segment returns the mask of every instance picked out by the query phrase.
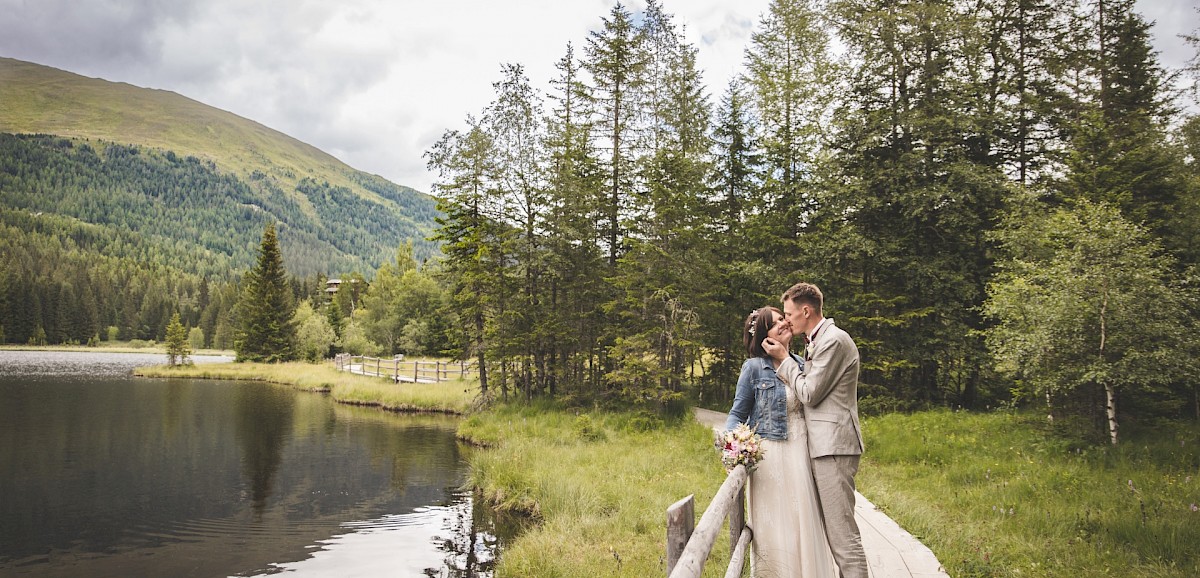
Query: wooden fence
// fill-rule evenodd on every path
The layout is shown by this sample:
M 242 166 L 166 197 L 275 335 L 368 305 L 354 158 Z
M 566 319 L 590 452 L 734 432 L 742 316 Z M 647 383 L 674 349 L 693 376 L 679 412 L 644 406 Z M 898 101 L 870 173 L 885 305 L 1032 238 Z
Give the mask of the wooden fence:
M 348 371 L 356 374 L 389 378 L 396 382 L 431 383 L 464 378 L 473 373 L 473 364 L 468 362 L 422 361 L 406 361 L 401 357 L 386 359 L 346 354 L 339 354 L 334 359 L 335 368 L 341 371 Z
M 752 537 L 752 532 L 745 522 L 745 491 L 748 475 L 744 465 L 739 465 L 731 471 L 697 524 L 695 524 L 694 495 L 690 495 L 667 508 L 667 578 L 699 578 L 725 518 L 729 517 L 731 559 L 724 577 L 731 578 L 740 576 Z

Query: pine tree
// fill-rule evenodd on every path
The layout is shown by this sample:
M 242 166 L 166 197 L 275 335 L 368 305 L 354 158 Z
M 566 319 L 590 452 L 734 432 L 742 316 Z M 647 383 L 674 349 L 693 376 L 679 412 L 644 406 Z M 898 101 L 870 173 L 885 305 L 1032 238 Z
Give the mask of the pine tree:
M 612 9 L 601 30 L 593 31 L 589 37 L 583 66 L 591 75 L 593 82 L 589 94 L 596 116 L 594 136 L 597 150 L 606 151 L 603 161 L 605 185 L 604 198 L 600 215 L 610 268 L 615 268 L 617 260 L 624 249 L 626 229 L 622 224 L 638 183 L 634 163 L 642 146 L 639 119 L 644 109 L 643 93 L 649 60 L 644 48 L 642 34 L 631 13 L 619 2 Z
M 584 391 L 596 389 L 600 379 L 596 368 L 603 365 L 604 348 L 600 346 L 604 315 L 603 310 L 593 304 L 606 302 L 611 294 L 610 286 L 604 279 L 605 272 L 601 223 L 601 202 L 603 198 L 603 170 L 593 145 L 592 102 L 581 79 L 581 65 L 576 59 L 573 46 L 569 44 L 565 56 L 555 64 L 560 76 L 550 82 L 553 89 L 549 96 L 553 105 L 547 120 L 546 152 L 549 164 L 548 200 L 550 207 L 544 223 L 547 227 L 549 315 L 539 320 L 543 330 L 553 335 L 550 364 L 557 367 L 550 375 L 549 389 L 554 392 L 558 378 Z
M 689 369 L 699 353 L 699 311 L 710 306 L 712 291 L 708 282 L 716 274 L 710 245 L 703 236 L 711 227 L 709 176 L 711 171 L 710 110 L 696 63 L 696 48 L 686 44 L 658 3 L 650 2 L 639 36 L 645 40 L 651 64 L 647 88 L 655 102 L 645 107 L 650 133 L 646 153 L 636 165 L 644 181 L 635 226 L 628 227 L 627 252 L 620 257 L 612 282 L 618 290 L 616 298 L 605 307 L 616 316 L 611 352 L 615 368 L 606 379 L 629 400 L 665 404 L 682 396 L 684 380 L 693 377 Z
M 886 386 L 895 397 L 915 403 L 973 403 L 986 362 L 978 310 L 991 269 L 991 243 L 986 236 L 1001 212 L 1006 184 L 998 164 L 978 152 L 984 127 L 993 122 L 979 94 L 987 94 L 986 75 L 977 69 L 977 23 L 967 7 L 936 0 L 902 3 L 879 0 L 840 0 L 834 12 L 853 67 L 849 73 L 849 92 L 838 118 L 836 189 L 822 196 L 815 234 L 805 240 L 811 268 L 830 280 L 823 285 L 845 296 L 826 295 L 857 317 L 835 316 L 855 335 L 864 356 L 863 383 Z
M 192 349 L 188 339 L 188 334 L 186 328 L 182 325 L 180 316 L 177 311 L 173 315 L 167 327 L 165 345 L 169 365 L 174 366 L 178 364 L 187 365 L 191 363 L 190 357 L 192 353 Z
M 1078 32 L 1086 41 L 1072 63 L 1075 74 L 1084 80 L 1076 87 L 1077 108 L 1072 122 L 1067 128 L 1071 140 L 1067 163 L 1070 173 L 1063 191 L 1067 199 L 1082 199 L 1113 204 L 1131 221 L 1145 224 L 1158 236 L 1169 236 L 1172 208 L 1180 191 L 1177 179 L 1179 169 L 1166 145 L 1166 123 L 1174 111 L 1169 104 L 1169 79 L 1157 60 L 1150 38 L 1150 24 L 1134 11 L 1134 0 L 1095 0 L 1091 10 L 1077 21 Z
M 487 360 L 489 344 L 487 331 L 498 295 L 496 287 L 504 260 L 500 250 L 499 225 L 495 213 L 495 200 L 490 194 L 495 173 L 495 153 L 491 137 L 476 118 L 469 116 L 467 122 L 471 128 L 466 133 L 450 130 L 426 154 L 428 168 L 438 172 L 441 180 L 434 187 L 443 196 L 438 205 L 444 216 L 437 218 L 438 228 L 433 240 L 443 242 L 447 271 L 454 283 L 452 294 L 459 313 L 463 317 L 464 341 L 468 342 L 466 354 L 476 357 L 480 379 L 481 396 L 487 398 L 489 391 Z
M 248 272 L 244 280 L 244 289 L 237 307 L 238 317 L 238 333 L 234 346 L 237 361 L 280 362 L 295 359 L 294 347 L 296 332 L 293 319 L 295 307 L 279 247 L 274 224 L 270 222 L 264 229 L 257 265 Z

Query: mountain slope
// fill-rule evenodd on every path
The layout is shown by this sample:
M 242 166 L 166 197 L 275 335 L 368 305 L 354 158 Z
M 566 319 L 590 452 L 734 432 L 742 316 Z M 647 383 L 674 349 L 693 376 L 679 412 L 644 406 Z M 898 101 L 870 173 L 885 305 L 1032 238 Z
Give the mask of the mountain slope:
M 54 135 L 61 138 L 29 137 L 0 139 L 0 208 L 57 214 L 94 225 L 132 232 L 146 243 L 184 253 L 192 251 L 217 268 L 225 261 L 233 271 L 249 268 L 264 222 L 280 222 L 280 239 L 287 266 L 292 274 L 370 272 L 392 255 L 400 242 L 412 238 L 418 257 L 431 256 L 437 249 L 426 240 L 437 214 L 434 198 L 354 169 L 318 149 L 262 125 L 170 92 L 90 78 L 35 64 L 0 57 L 0 132 L 18 135 Z M 30 221 L 16 218 L 10 224 Z

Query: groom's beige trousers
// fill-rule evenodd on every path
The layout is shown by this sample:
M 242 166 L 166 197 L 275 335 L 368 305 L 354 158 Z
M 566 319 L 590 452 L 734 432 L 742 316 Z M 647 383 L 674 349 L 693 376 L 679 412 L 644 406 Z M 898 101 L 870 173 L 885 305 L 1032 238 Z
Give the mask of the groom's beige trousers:
M 854 514 L 855 498 L 854 476 L 859 468 L 860 455 L 831 455 L 812 459 L 813 472 L 830 546 L 842 578 L 868 578 L 868 566 Z

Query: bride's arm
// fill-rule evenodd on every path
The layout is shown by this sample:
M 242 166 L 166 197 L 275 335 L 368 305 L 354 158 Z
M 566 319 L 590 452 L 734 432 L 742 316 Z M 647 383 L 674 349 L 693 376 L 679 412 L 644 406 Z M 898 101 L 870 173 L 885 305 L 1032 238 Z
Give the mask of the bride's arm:
M 733 429 L 738 423 L 746 423 L 754 406 L 754 390 L 751 380 L 751 369 L 749 364 L 744 364 L 736 387 L 734 400 L 725 424 L 724 430 Z

